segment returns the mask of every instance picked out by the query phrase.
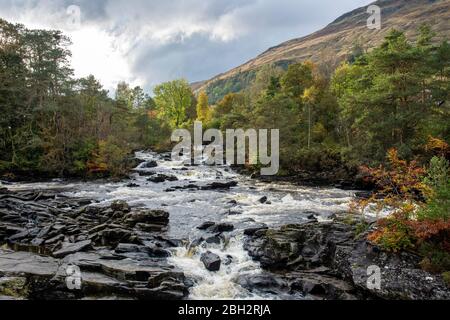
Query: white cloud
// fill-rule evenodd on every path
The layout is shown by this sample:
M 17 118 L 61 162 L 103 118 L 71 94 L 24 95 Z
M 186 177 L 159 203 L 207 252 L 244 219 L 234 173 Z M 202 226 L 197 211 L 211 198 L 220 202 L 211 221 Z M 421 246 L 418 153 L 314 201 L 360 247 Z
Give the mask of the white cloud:
M 154 84 L 177 77 L 184 77 L 191 81 L 204 80 L 238 65 L 255 56 L 270 47 L 290 39 L 305 35 L 325 25 L 341 14 L 362 5 L 369 4 L 371 0 L 231 0 L 174 0 L 170 1 L 144 0 L 2 0 L 0 4 L 0 16 L 10 21 L 23 23 L 32 28 L 51 28 L 64 30 L 73 40 L 72 50 L 73 54 L 72 64 L 78 77 L 94 74 L 110 91 L 121 80 L 150 89 Z M 68 25 L 67 7 L 72 4 L 79 5 L 82 11 L 81 24 L 79 30 L 73 30 Z

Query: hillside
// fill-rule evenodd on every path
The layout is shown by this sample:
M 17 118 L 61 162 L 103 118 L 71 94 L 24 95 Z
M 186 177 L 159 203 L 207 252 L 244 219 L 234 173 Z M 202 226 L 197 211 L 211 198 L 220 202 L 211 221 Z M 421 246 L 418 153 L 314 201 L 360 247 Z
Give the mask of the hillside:
M 438 33 L 437 41 L 450 36 L 450 0 L 381 0 L 372 3 L 382 7 L 382 30 L 372 30 L 367 28 L 367 20 L 370 15 L 366 12 L 368 7 L 362 7 L 341 16 L 323 29 L 305 37 L 291 40 L 269 49 L 257 57 L 240 66 L 195 86 L 195 91 L 206 90 L 213 104 L 229 92 L 237 92 L 245 88 L 254 78 L 256 71 L 263 65 L 271 63 L 283 66 L 293 62 L 309 60 L 334 66 L 343 60 L 348 58 L 355 43 L 359 43 L 367 50 L 379 44 L 390 29 L 395 28 L 406 32 L 407 36 L 414 39 L 420 26 L 425 23 L 431 25 L 434 31 Z

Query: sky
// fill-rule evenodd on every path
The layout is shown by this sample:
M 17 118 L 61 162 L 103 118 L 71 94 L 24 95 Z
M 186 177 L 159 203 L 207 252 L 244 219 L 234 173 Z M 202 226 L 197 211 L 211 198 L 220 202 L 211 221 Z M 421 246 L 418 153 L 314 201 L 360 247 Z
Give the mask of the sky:
M 77 77 L 84 77 L 91 74 L 101 81 L 106 89 L 113 91 L 119 81 L 125 81 L 134 86 L 139 85 L 149 92 L 159 83 L 183 77 L 190 82 L 205 80 L 242 64 L 268 49 L 285 41 L 306 35 L 318 30 L 330 23 L 341 15 L 354 9 L 370 4 L 373 0 L 192 0 L 11 0 L 0 0 L 0 17 L 11 22 L 25 24 L 28 28 L 57 29 L 64 31 L 72 40 L 72 66 Z

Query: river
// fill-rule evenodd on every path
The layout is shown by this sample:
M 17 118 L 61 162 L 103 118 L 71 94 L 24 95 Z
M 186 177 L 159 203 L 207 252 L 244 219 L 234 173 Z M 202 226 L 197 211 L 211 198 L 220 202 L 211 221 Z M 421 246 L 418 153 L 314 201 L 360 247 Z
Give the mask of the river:
M 143 172 L 148 171 L 177 177 L 178 181 L 168 181 L 161 183 L 148 182 L 148 176 L 141 176 L 136 172 L 130 175 L 130 179 L 119 182 L 68 182 L 60 180 L 44 183 L 18 183 L 7 187 L 13 190 L 30 189 L 60 189 L 65 196 L 95 199 L 97 205 L 108 205 L 116 200 L 124 200 L 133 206 L 167 210 L 170 214 L 168 237 L 185 240 L 186 245 L 173 250 L 169 262 L 184 271 L 185 275 L 194 283 L 190 291 L 189 299 L 303 299 L 300 295 L 285 296 L 269 292 L 248 291 L 239 285 L 236 280 L 240 275 L 247 274 L 257 275 L 264 272 L 257 262 L 252 261 L 243 248 L 243 230 L 261 223 L 273 227 L 294 223 L 306 222 L 313 214 L 320 221 L 329 219 L 330 215 L 347 211 L 355 192 L 325 187 L 302 187 L 287 183 L 270 183 L 260 182 L 237 173 L 226 166 L 186 166 L 181 162 L 176 162 L 152 152 L 137 152 L 137 158 L 147 161 L 157 161 L 157 168 L 144 168 L 145 162 L 135 169 Z M 219 244 L 205 243 L 194 249 L 190 248 L 189 244 L 202 234 L 196 227 L 207 221 L 232 223 L 236 228 Z M 198 190 L 190 189 L 166 190 L 176 187 L 181 187 L 193 184 L 201 186 L 215 182 L 226 182 L 235 180 L 239 184 L 229 190 Z M 207 271 L 200 259 L 201 254 L 210 251 L 220 256 L 223 262 L 219 272 Z M 260 201 L 262 197 L 267 197 L 267 201 Z M 130 182 L 136 185 L 130 187 Z

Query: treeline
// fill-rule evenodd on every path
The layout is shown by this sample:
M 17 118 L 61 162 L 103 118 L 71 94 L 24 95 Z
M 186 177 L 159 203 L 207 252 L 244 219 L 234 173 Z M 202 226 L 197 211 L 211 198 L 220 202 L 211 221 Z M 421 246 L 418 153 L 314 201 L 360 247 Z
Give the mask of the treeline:
M 149 116 L 154 109 L 154 101 L 138 87 L 130 88 L 125 82 L 118 85 L 115 98 L 111 98 L 98 81 L 92 76 L 75 80 L 69 61 L 71 54 L 68 48 L 71 40 L 58 31 L 30 30 L 21 25 L 15 25 L 0 19 L 0 106 L 2 115 L 0 119 L 0 172 L 7 175 L 17 174 L 47 176 L 89 176 L 122 175 L 133 164 L 126 160 L 132 150 L 156 143 L 159 139 L 156 135 L 162 133 L 160 122 Z
M 378 165 L 385 162 L 387 150 L 397 148 L 400 158 L 411 160 L 416 157 L 425 164 L 434 154 L 430 150 L 428 141 L 450 142 L 449 74 L 450 48 L 447 41 L 435 46 L 432 32 L 429 27 L 422 27 L 417 42 L 410 42 L 403 33 L 392 30 L 380 46 L 367 53 L 356 45 L 349 59 L 334 71 L 334 66 L 318 65 L 308 61 L 289 65 L 266 65 L 253 76 L 252 84 L 243 91 L 227 95 L 214 105 L 210 105 L 211 98 L 204 91 L 195 96 L 187 80 L 175 80 L 155 86 L 152 98 L 139 87 L 131 88 L 125 83 L 119 84 L 113 99 L 93 76 L 75 80 L 70 65 L 69 39 L 58 31 L 32 30 L 0 20 L 0 105 L 2 113 L 0 132 L 0 172 L 5 173 L 39 173 L 52 176 L 122 175 L 130 167 L 127 158 L 133 150 L 143 148 L 170 149 L 170 135 L 174 128 L 191 128 L 194 120 L 201 120 L 205 127 L 225 129 L 240 128 L 280 129 L 280 154 L 281 174 L 296 174 L 303 171 L 330 172 L 343 179 L 361 165 Z
M 446 41 L 436 46 L 433 41 L 434 35 L 429 27 L 422 26 L 417 42 L 410 42 L 402 32 L 392 30 L 380 46 L 368 53 L 356 46 L 350 60 L 342 64 L 330 76 L 327 67 L 308 62 L 291 64 L 286 71 L 276 66 L 265 66 L 257 74 L 252 86 L 243 92 L 230 94 L 209 110 L 210 114 L 209 126 L 221 128 L 280 128 L 280 161 L 284 173 L 292 174 L 302 170 L 325 171 L 335 171 L 342 167 L 349 169 L 363 165 L 378 165 L 385 162 L 387 151 L 392 148 L 397 149 L 401 158 L 406 159 L 418 158 L 424 164 L 434 155 L 427 147 L 432 138 L 450 142 L 450 106 L 449 102 L 450 46 Z

